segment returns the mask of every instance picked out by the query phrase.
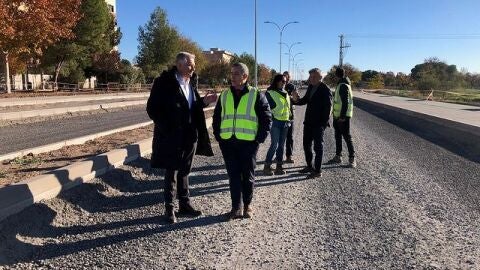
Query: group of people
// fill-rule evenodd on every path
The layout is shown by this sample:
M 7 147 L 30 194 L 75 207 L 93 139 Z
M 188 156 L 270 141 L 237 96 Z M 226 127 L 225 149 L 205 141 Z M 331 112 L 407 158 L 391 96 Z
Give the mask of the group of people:
M 308 88 L 306 93 L 302 98 L 291 82 L 289 72 L 275 75 L 265 94 L 248 84 L 249 68 L 243 63 L 234 63 L 231 68 L 231 86 L 218 96 L 215 92 L 209 92 L 202 98 L 198 92 L 198 78 L 195 72 L 195 55 L 187 52 L 180 52 L 176 58 L 176 65 L 155 79 L 147 105 L 147 113 L 154 123 L 154 135 L 152 145 L 151 168 L 165 168 L 164 187 L 165 215 L 169 223 L 177 223 L 177 215 L 196 217 L 202 215 L 201 211 L 193 207 L 190 200 L 188 176 L 191 170 L 194 155 L 213 156 L 213 153 L 205 120 L 204 108 L 216 102 L 212 121 L 213 134 L 218 143 L 224 159 L 229 181 L 232 209 L 225 215 L 228 220 L 239 218 L 251 218 L 253 214 L 252 204 L 258 148 L 270 134 L 271 142 L 266 158 L 263 172 L 267 175 L 284 174 L 283 162 L 294 163 L 293 154 L 293 136 L 294 106 L 306 105 L 303 135 L 303 143 L 306 165 L 300 172 L 307 174 L 307 178 L 317 178 L 322 176 L 323 144 L 323 137 L 332 114 L 336 143 L 336 155 L 327 164 L 342 163 L 342 138 L 346 141 L 349 154 L 349 167 L 356 167 L 354 147 L 350 133 L 350 121 L 353 110 L 353 97 L 349 79 L 345 75 L 345 71 L 339 67 L 336 71 L 339 82 L 333 98 L 329 87 L 322 82 L 321 72 L 317 67 L 309 71 Z M 179 209 L 175 213 L 174 200 L 175 195 L 179 202 Z M 276 163 L 275 172 L 271 168 L 274 155 Z M 313 159 L 312 144 L 315 155 Z

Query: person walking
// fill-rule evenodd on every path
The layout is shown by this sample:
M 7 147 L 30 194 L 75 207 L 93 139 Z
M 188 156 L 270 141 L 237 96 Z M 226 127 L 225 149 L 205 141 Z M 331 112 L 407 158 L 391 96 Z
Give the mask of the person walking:
M 216 94 L 208 94 L 201 98 L 197 90 L 197 76 L 195 72 L 195 55 L 185 52 L 180 52 L 176 58 L 176 66 L 169 70 L 164 72 L 154 81 L 147 104 L 147 113 L 154 123 L 154 133 L 152 146 L 151 167 L 165 169 L 164 191 L 165 207 L 165 212 L 168 222 L 173 223 L 177 222 L 173 200 L 176 194 L 179 201 L 179 215 L 194 216 L 200 216 L 202 212 L 194 208 L 190 202 L 188 177 L 191 169 L 194 154 L 208 156 L 214 156 L 207 131 L 203 108 L 216 101 Z
M 284 88 L 286 83 L 286 79 L 284 75 L 279 74 L 275 76 L 267 90 L 266 95 L 273 117 L 272 127 L 270 135 L 271 135 L 271 143 L 267 153 L 263 171 L 265 175 L 274 175 L 271 167 L 274 153 L 276 157 L 276 164 L 275 175 L 281 175 L 285 174 L 283 167 L 283 157 L 287 133 L 290 125 L 291 113 L 291 105 L 290 96 Z
M 350 79 L 345 74 L 345 70 L 342 68 L 337 68 L 335 74 L 338 79 L 338 83 L 336 89 L 333 101 L 333 123 L 336 145 L 336 156 L 326 163 L 328 164 L 338 164 L 342 162 L 342 138 L 345 140 L 349 155 L 349 162 L 348 166 L 351 168 L 355 168 L 357 166 L 355 158 L 355 152 L 351 135 L 350 130 L 351 119 L 353 115 L 353 92 L 352 92 Z
M 325 130 L 329 125 L 329 121 L 332 104 L 332 95 L 330 89 L 321 81 L 322 77 L 320 69 L 314 68 L 309 71 L 309 84 L 305 97 L 299 98 L 298 94 L 294 94 L 294 98 L 293 103 L 298 106 L 307 105 L 304 122 L 303 139 L 303 146 L 305 154 L 306 166 L 300 172 L 309 174 L 306 178 L 316 178 L 322 176 L 323 145 L 324 141 L 323 139 Z M 315 154 L 315 159 L 313 164 L 312 142 L 313 142 Z
M 286 140 L 286 158 L 285 163 L 294 163 L 293 155 L 294 143 L 293 137 L 294 131 L 294 110 L 295 108 L 292 102 L 290 110 L 291 110 L 290 124 L 288 128 Z M 296 88 L 294 84 L 290 82 L 290 75 L 288 71 L 286 71 L 282 74 L 286 77 L 286 82 L 285 89 L 290 96 L 292 99 L 292 95 L 297 92 Z
M 255 178 L 256 161 L 259 144 L 264 142 L 271 128 L 271 114 L 268 102 L 263 94 L 257 89 L 247 84 L 249 71 L 248 67 L 243 63 L 234 63 L 231 69 L 231 86 L 222 92 L 217 103 L 214 111 L 212 127 L 214 136 L 218 142 L 225 161 L 226 168 L 229 178 L 229 183 L 232 207 L 230 212 L 226 215 L 228 220 L 244 217 L 251 218 L 253 214 L 253 209 L 251 205 L 253 198 L 253 193 Z M 243 211 L 241 206 L 243 201 Z

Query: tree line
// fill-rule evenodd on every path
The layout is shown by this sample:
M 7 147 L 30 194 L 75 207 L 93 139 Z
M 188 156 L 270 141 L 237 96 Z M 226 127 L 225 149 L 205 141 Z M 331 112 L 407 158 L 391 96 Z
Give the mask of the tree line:
M 383 72 L 372 70 L 361 71 L 357 68 L 350 64 L 345 64 L 343 67 L 351 80 L 354 87 L 370 89 L 376 89 L 389 88 L 394 89 L 441 90 L 472 89 L 480 89 L 480 74 L 471 73 L 464 70 L 459 71 L 455 65 L 448 65 L 445 61 L 441 61 L 436 57 L 425 59 L 424 63 L 418 64 L 412 69 L 410 74 L 389 72 Z M 338 66 L 333 66 L 324 78 L 324 82 L 333 88 L 336 85 L 335 70 Z

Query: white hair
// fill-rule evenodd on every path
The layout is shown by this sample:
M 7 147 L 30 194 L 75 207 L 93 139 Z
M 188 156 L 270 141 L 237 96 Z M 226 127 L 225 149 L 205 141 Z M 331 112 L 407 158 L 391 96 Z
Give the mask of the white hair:
M 180 62 L 186 63 L 188 60 L 189 59 L 193 61 L 194 59 L 195 61 L 195 55 L 191 53 L 187 52 L 179 52 L 176 57 L 176 61 L 177 63 Z
M 247 65 L 243 63 L 239 62 L 240 63 L 234 63 L 232 66 L 232 68 L 237 68 L 241 69 L 243 74 L 249 75 L 249 69 Z

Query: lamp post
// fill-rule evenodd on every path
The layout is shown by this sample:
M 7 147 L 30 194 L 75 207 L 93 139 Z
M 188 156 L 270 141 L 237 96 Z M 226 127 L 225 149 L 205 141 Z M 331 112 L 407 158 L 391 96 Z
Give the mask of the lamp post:
M 300 52 L 296 54 L 292 57 L 292 66 L 295 67 L 295 58 L 299 55 L 303 54 L 304 53 Z
M 266 21 L 263 23 L 269 23 L 275 25 L 278 29 L 280 33 L 280 39 L 279 44 L 280 48 L 279 57 L 279 71 L 281 74 L 282 70 L 282 38 L 283 32 L 286 26 L 290 24 L 299 23 L 298 21 L 292 21 L 285 24 L 281 27 L 276 23 L 271 21 Z
M 257 0 L 254 1 L 255 9 L 254 15 L 255 19 L 255 24 L 254 22 L 255 28 L 255 38 L 254 44 L 255 50 L 254 54 L 255 58 L 255 64 L 254 71 L 255 75 L 254 76 L 255 84 L 255 88 L 258 88 L 258 73 L 257 54 Z
M 291 71 L 290 68 L 291 52 L 292 47 L 295 45 L 301 44 L 303 42 L 294 42 L 296 43 L 292 43 L 289 47 L 288 44 L 284 43 L 282 43 L 282 44 L 287 46 L 288 48 L 289 61 L 288 65 L 288 69 L 289 73 Z

